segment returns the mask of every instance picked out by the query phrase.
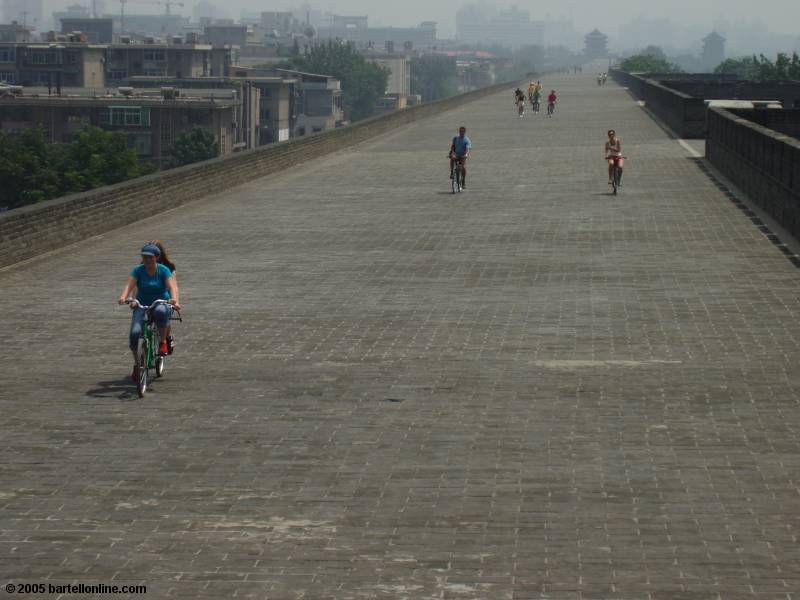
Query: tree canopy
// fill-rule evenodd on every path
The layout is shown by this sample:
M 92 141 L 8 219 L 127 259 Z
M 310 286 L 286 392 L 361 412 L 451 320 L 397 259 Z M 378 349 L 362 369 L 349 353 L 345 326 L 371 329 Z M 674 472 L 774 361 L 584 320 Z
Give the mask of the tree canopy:
M 149 164 L 140 162 L 134 150 L 128 148 L 126 135 L 91 127 L 78 132 L 68 144 L 49 143 L 42 129 L 32 129 L 13 134 L 0 132 L 0 208 L 15 208 L 28 204 L 123 181 L 153 171 Z
M 458 81 L 454 61 L 449 57 L 441 55 L 429 54 L 411 58 L 411 93 L 421 95 L 424 102 L 434 101 L 454 95 L 458 92 Z
M 651 45 L 644 49 L 641 53 L 627 58 L 620 63 L 619 69 L 629 73 L 678 73 L 682 71 L 679 66 L 668 61 L 666 56 L 662 49 L 657 46 Z
M 175 140 L 170 150 L 170 156 L 168 163 L 168 167 L 175 167 L 184 165 L 217 157 L 219 154 L 219 146 L 213 134 L 208 130 L 200 127 L 196 127 L 191 130 L 180 134 Z
M 779 53 L 774 62 L 768 59 L 764 55 L 725 60 L 717 66 L 714 72 L 718 74 L 734 74 L 740 79 L 744 79 L 764 82 L 794 80 L 800 80 L 800 56 L 794 52 L 791 57 L 785 53 Z
M 389 71 L 358 53 L 353 45 L 339 40 L 330 40 L 322 43 L 316 43 L 306 47 L 302 55 L 291 59 L 294 67 L 308 72 L 334 76 L 341 81 L 343 103 L 345 112 L 349 119 L 356 121 L 370 116 L 376 107 L 378 100 L 384 96 L 389 76 Z

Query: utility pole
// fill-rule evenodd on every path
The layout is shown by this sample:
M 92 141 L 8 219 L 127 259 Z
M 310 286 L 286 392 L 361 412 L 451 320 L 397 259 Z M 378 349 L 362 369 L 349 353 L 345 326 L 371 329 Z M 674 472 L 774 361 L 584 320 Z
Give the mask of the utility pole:
M 28 14 L 27 10 L 23 10 L 21 13 L 23 18 L 23 34 L 25 39 L 24 40 L 26 44 L 29 40 L 26 20 L 27 18 L 27 14 Z
M 124 17 L 125 5 L 127 1 L 128 0 L 118 0 L 120 1 L 121 11 L 120 32 L 121 36 L 124 32 Z

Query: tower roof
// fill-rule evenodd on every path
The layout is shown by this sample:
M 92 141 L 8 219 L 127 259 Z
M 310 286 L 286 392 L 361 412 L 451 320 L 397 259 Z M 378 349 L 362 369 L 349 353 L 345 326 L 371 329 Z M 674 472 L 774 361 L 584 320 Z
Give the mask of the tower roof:
M 709 35 L 704 38 L 703 39 L 704 42 L 724 42 L 726 38 L 724 38 L 715 31 L 712 31 Z

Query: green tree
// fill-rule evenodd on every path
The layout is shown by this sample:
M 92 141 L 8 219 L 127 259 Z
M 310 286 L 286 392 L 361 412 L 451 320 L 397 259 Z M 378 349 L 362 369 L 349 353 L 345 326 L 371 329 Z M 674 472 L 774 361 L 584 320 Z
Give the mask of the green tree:
M 147 170 L 138 159 L 136 152 L 127 146 L 127 137 L 122 133 L 105 131 L 95 127 L 89 127 L 76 134 L 67 146 L 62 149 L 59 167 L 62 184 L 62 193 L 82 191 L 105 185 L 115 184 L 144 174 Z
M 458 90 L 458 82 L 454 60 L 446 56 L 429 54 L 412 58 L 410 63 L 411 75 L 411 93 L 420 95 L 425 102 L 429 102 L 455 95 Z
M 680 67 L 667 61 L 665 58 L 661 58 L 658 54 L 652 55 L 653 50 L 648 49 L 652 54 L 647 54 L 643 53 L 629 57 L 621 62 L 619 68 L 623 71 L 631 73 L 677 73 L 681 72 Z
M 728 59 L 719 64 L 714 71 L 715 74 L 730 75 L 734 75 L 738 78 L 752 80 L 758 78 L 759 70 L 758 58 L 754 57 L 745 57 L 737 59 Z
M 149 172 L 152 168 L 148 165 L 139 162 L 135 152 L 127 147 L 127 140 L 124 134 L 109 132 L 96 128 L 88 128 L 75 135 L 69 144 L 49 143 L 42 129 L 32 129 L 16 134 L 0 134 L 0 207 L 13 208 L 57 197 L 68 193 L 84 191 L 96 187 L 120 182 Z
M 219 146 L 215 139 L 214 135 L 207 129 L 196 127 L 189 131 L 183 133 L 176 138 L 170 150 L 169 167 L 175 167 L 184 165 L 217 157 L 219 154 Z
M 372 113 L 378 101 L 385 93 L 389 75 L 388 71 L 375 63 L 367 60 L 355 50 L 354 45 L 338 40 L 332 40 L 322 43 L 316 43 L 306 47 L 303 55 L 292 60 L 295 67 L 308 72 L 334 76 L 341 81 L 343 102 L 346 113 L 351 120 L 359 120 L 368 116 Z
M 800 56 L 794 52 L 791 57 L 785 53 L 778 53 L 774 62 L 763 55 L 726 60 L 716 67 L 714 72 L 718 74 L 734 74 L 740 79 L 753 80 L 763 82 L 771 82 L 800 79 Z

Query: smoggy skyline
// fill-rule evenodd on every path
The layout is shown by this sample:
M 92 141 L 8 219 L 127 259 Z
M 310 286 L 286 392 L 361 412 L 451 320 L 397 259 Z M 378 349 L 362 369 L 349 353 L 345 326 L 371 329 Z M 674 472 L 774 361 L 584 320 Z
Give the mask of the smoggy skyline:
M 603 2 L 584 0 L 563 0 L 554 8 L 545 3 L 526 0 L 501 0 L 497 2 L 472 2 L 468 0 L 442 0 L 436 4 L 424 0 L 407 0 L 395 3 L 377 3 L 372 0 L 309 0 L 310 7 L 316 11 L 350 15 L 368 15 L 372 26 L 417 26 L 421 21 L 437 21 L 440 38 L 453 38 L 456 32 L 455 13 L 461 6 L 474 3 L 503 9 L 515 6 L 530 11 L 532 20 L 572 20 L 576 33 L 583 34 L 597 27 L 610 36 L 612 46 L 622 48 L 639 44 L 638 40 L 626 40 L 622 26 L 638 19 L 655 20 L 668 20 L 675 26 L 682 28 L 692 36 L 699 32 L 729 28 L 738 32 L 735 38 L 742 38 L 742 31 L 752 30 L 757 38 L 763 38 L 770 32 L 800 40 L 800 2 L 785 0 L 765 0 L 758 4 L 759 10 L 754 12 L 752 0 L 674 0 L 670 3 L 629 0 L 607 0 Z M 254 12 L 298 9 L 304 0 L 279 0 L 272 2 L 253 0 L 205 0 L 215 5 L 230 18 L 238 19 L 243 11 Z M 155 0 L 128 0 L 125 11 L 129 13 L 159 13 L 164 7 Z M 92 0 L 45 0 L 45 11 L 61 10 L 70 4 L 90 4 Z M 183 0 L 185 6 L 172 5 L 173 12 L 190 16 L 197 2 Z M 105 12 L 119 11 L 119 0 L 105 0 Z M 800 41 L 786 51 L 797 49 Z

